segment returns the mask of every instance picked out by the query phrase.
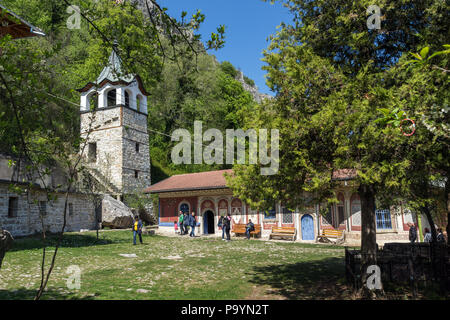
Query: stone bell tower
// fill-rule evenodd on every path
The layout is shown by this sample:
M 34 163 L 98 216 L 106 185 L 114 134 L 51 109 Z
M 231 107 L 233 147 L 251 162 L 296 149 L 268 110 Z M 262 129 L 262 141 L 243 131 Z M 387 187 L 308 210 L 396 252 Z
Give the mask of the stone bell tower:
M 150 185 L 150 171 L 149 138 L 147 128 L 147 94 L 139 75 L 123 75 L 122 70 L 122 62 L 114 49 L 109 58 L 108 64 L 103 70 L 95 83 L 90 82 L 82 88 L 78 90 L 81 94 L 80 116 L 81 120 L 81 137 L 87 139 L 87 143 L 83 151 L 84 157 L 89 173 L 102 187 L 104 192 L 123 200 L 123 195 L 142 191 L 146 187 Z

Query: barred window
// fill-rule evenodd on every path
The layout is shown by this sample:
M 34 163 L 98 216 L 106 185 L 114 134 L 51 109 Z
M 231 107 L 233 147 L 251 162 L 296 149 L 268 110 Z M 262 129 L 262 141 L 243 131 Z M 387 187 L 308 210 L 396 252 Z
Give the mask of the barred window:
M 377 229 L 392 229 L 391 217 L 390 210 L 388 209 L 382 209 L 378 210 L 375 210 L 376 220 Z
M 358 195 L 357 194 L 353 194 L 351 200 L 351 218 L 352 226 L 361 226 L 361 203 Z
M 326 209 L 327 211 L 325 215 L 322 215 L 322 221 L 323 225 L 331 225 L 332 223 L 332 207 L 330 207 Z
M 338 196 L 339 203 L 337 205 L 337 215 L 336 228 L 340 226 L 338 225 L 345 224 L 345 199 L 342 193 L 341 192 Z
M 288 209 L 284 207 L 282 209 L 282 223 L 287 224 L 292 224 L 293 222 L 293 212 Z

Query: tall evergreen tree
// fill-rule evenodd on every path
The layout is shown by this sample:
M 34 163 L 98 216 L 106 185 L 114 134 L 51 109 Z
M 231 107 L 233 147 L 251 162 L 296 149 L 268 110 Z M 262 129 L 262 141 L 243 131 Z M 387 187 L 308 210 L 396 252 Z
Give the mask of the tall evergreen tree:
M 448 5 L 441 1 L 376 1 L 382 13 L 380 30 L 367 28 L 367 21 L 369 16 L 366 11 L 373 1 L 346 1 L 342 0 L 324 1 L 287 0 L 282 2 L 291 10 L 294 17 L 291 24 L 283 24 L 279 32 L 274 36 L 265 56 L 268 84 L 277 94 L 277 100 L 249 116 L 248 126 L 280 129 L 280 171 L 274 176 L 260 176 L 258 166 L 236 166 L 235 177 L 228 180 L 238 195 L 253 205 L 266 207 L 275 201 L 281 200 L 292 208 L 304 206 L 304 192 L 309 192 L 317 203 L 327 199 L 331 202 L 335 201 L 333 174 L 336 170 L 353 169 L 361 200 L 362 222 L 361 240 L 362 252 L 362 274 L 364 283 L 368 266 L 376 263 L 376 232 L 375 213 L 376 201 L 380 201 L 380 205 L 385 205 L 401 195 L 411 194 L 412 186 L 411 174 L 417 167 L 421 150 L 414 146 L 415 140 L 402 135 L 399 124 L 383 125 L 376 121 L 381 115 L 378 109 L 383 108 L 395 113 L 407 104 L 394 80 L 396 75 L 389 72 L 398 62 L 401 56 L 425 44 L 433 48 L 438 48 L 448 40 L 448 34 L 443 27 L 448 16 Z M 430 140 L 431 136 L 425 135 L 420 145 L 440 149 L 439 142 Z M 442 92 L 435 84 L 430 84 L 430 89 Z

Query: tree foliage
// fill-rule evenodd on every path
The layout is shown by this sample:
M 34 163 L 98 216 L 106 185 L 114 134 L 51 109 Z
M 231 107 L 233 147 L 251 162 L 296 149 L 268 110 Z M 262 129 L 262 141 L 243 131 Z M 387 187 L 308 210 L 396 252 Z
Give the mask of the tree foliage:
M 448 18 L 448 5 L 441 1 L 376 1 L 382 12 L 381 30 L 368 30 L 366 9 L 374 3 L 370 1 L 322 1 L 282 0 L 294 16 L 291 24 L 283 23 L 265 53 L 268 86 L 277 93 L 276 100 L 260 108 L 246 118 L 247 125 L 259 128 L 276 128 L 280 130 L 280 171 L 274 176 L 260 176 L 257 166 L 235 166 L 235 177 L 228 180 L 234 191 L 248 203 L 266 210 L 274 201 L 281 201 L 293 209 L 305 205 L 305 191 L 309 194 L 308 202 L 336 201 L 334 191 L 338 181 L 331 178 L 337 170 L 354 170 L 355 191 L 360 194 L 362 209 L 362 238 L 363 266 L 375 263 L 376 238 L 375 207 L 394 203 L 400 199 L 416 199 L 422 207 L 430 198 L 431 192 L 417 193 L 424 181 L 426 186 L 448 175 L 448 145 L 429 131 L 422 121 L 421 114 L 431 116 L 433 109 L 448 101 L 448 75 L 437 69 L 424 73 L 404 68 L 403 63 L 409 54 L 426 46 L 432 51 L 441 50 L 442 44 L 448 43 L 448 33 L 444 27 Z M 394 123 L 399 111 L 416 120 L 417 130 L 413 137 L 406 137 Z M 377 119 L 383 116 L 380 110 L 394 115 L 394 122 L 388 125 Z M 442 56 L 435 56 L 437 65 L 448 64 L 448 60 Z

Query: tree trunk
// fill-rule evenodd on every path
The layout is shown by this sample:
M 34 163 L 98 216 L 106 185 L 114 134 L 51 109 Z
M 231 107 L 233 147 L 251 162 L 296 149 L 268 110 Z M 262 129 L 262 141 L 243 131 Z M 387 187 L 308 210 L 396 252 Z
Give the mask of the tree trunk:
M 447 177 L 447 180 L 445 186 L 445 197 L 447 209 L 447 225 L 446 229 L 447 233 L 447 244 L 450 245 L 450 196 L 449 198 L 450 190 L 450 177 Z
M 437 233 L 435 227 L 434 221 L 433 219 L 430 211 L 428 205 L 424 205 L 426 206 L 421 207 L 421 212 L 426 215 L 428 221 L 430 226 L 432 237 L 432 239 L 433 243 L 437 243 Z
M 367 289 L 366 285 L 368 276 L 367 272 L 367 268 L 372 265 L 376 265 L 377 261 L 376 256 L 377 251 L 376 236 L 375 204 L 375 193 L 373 187 L 369 185 L 361 185 L 358 190 L 361 201 L 361 219 L 362 217 L 361 226 L 361 272 L 362 286 Z

